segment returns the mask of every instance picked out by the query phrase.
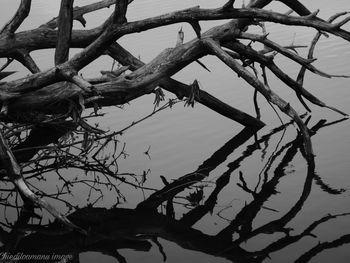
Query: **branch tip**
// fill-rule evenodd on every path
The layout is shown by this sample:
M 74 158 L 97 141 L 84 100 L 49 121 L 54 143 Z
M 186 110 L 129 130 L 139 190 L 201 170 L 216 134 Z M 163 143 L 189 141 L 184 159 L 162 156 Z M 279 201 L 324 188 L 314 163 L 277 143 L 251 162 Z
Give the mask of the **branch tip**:
M 224 12 L 225 11 L 233 9 L 235 7 L 233 7 L 235 0 L 229 0 L 227 3 L 226 2 L 222 8 Z
M 81 26 L 86 27 L 87 22 L 83 16 L 82 14 L 81 16 L 74 18 L 74 19 L 78 21 L 83 25 Z

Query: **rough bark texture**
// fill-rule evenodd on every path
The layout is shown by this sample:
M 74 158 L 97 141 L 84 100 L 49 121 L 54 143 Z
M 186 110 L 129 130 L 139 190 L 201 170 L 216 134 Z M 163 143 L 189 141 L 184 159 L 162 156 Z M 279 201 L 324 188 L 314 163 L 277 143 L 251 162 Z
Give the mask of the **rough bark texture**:
M 69 50 L 71 38 L 71 34 L 73 25 L 73 0 L 62 0 L 59 15 L 58 24 L 57 41 L 55 53 L 55 65 L 61 64 L 62 63 L 68 60 L 69 54 Z

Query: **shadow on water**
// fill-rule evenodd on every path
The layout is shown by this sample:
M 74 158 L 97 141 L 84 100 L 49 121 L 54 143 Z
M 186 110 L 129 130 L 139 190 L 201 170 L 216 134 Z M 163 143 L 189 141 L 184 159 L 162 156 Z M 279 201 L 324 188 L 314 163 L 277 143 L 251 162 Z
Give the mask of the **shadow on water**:
M 325 223 L 340 216 L 348 216 L 348 213 L 327 215 L 314 221 L 296 235 L 288 225 L 302 209 L 310 194 L 314 181 L 324 191 L 333 196 L 342 193 L 344 189 L 335 189 L 323 182 L 321 177 L 315 173 L 315 164 L 313 160 L 305 161 L 306 172 L 303 183 L 296 200 L 280 217 L 254 228 L 254 221 L 260 212 L 266 208 L 266 202 L 277 193 L 277 188 L 282 178 L 288 176 L 287 167 L 300 152 L 303 156 L 302 139 L 299 135 L 294 139 L 276 148 L 272 153 L 263 171 L 259 176 L 259 186 L 254 189 L 249 188 L 243 173 L 239 172 L 239 187 L 252 197 L 229 223 L 213 236 L 193 228 L 205 216 L 212 213 L 217 204 L 218 196 L 229 183 L 233 173 L 256 152 L 266 153 L 270 140 L 279 133 L 284 132 L 291 123 L 287 123 L 259 138 L 255 137 L 254 142 L 246 147 L 235 160 L 227 164 L 226 169 L 222 174 L 216 177 L 215 186 L 204 201 L 203 189 L 198 188 L 185 198 L 193 205 L 184 215 L 179 215 L 174 207 L 175 197 L 187 189 L 204 180 L 235 151 L 255 135 L 256 131 L 245 128 L 214 153 L 195 170 L 171 182 L 162 177 L 165 187 L 154 192 L 133 209 L 114 207 L 109 209 L 88 205 L 83 208 L 77 208 L 67 216 L 73 223 L 88 231 L 88 235 L 67 231 L 56 222 L 45 224 L 32 224 L 31 218 L 36 217 L 33 206 L 27 204 L 19 208 L 18 217 L 10 229 L 5 230 L 8 224 L 2 223 L 4 228 L 0 228 L 1 254 L 2 259 L 15 255 L 21 257 L 33 255 L 32 259 L 26 258 L 25 262 L 40 262 L 38 255 L 66 255 L 71 262 L 79 262 L 79 254 L 88 251 L 96 251 L 113 257 L 119 262 L 128 262 L 126 258 L 117 251 L 126 248 L 138 251 L 150 251 L 152 244 L 156 244 L 165 262 L 167 257 L 159 238 L 172 242 L 185 249 L 200 252 L 234 262 L 263 262 L 273 253 L 295 244 L 305 237 L 309 236 L 316 237 L 312 232 Z M 297 262 L 306 262 L 325 250 L 350 243 L 350 234 L 346 234 L 329 242 L 320 243 L 297 256 Z M 280 238 L 265 244 L 263 248 L 253 251 L 244 248 L 244 243 L 262 234 L 271 235 L 280 233 Z M 311 135 L 316 136 L 318 131 L 344 120 L 328 123 L 324 119 L 309 129 Z M 22 155 L 16 157 L 27 159 L 32 157 L 34 152 L 19 151 Z M 46 135 L 44 137 L 54 141 L 61 136 L 50 130 L 51 138 Z M 42 262 L 57 261 L 57 258 L 41 258 Z M 27 144 L 18 147 L 27 147 Z

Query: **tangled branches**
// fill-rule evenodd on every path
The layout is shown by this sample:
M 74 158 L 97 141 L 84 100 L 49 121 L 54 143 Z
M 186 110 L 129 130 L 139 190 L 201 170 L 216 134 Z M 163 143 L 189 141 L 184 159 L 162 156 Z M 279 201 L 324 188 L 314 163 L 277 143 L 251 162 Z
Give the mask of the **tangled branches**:
M 343 115 L 347 114 L 322 101 L 303 86 L 306 71 L 328 78 L 341 77 L 324 72 L 314 66 L 313 50 L 318 40 L 320 34 L 331 34 L 350 42 L 350 33 L 342 28 L 350 20 L 346 12 L 337 14 L 326 21 L 318 17 L 318 12 L 311 12 L 299 1 L 279 0 L 298 15 L 286 14 L 263 10 L 272 0 L 254 0 L 247 7 L 236 8 L 231 0 L 224 5 L 215 9 L 205 9 L 195 7 L 136 21 L 128 21 L 128 5 L 134 1 L 122 0 L 117 1 L 105 0 L 81 7 L 73 7 L 73 1 L 62 0 L 59 16 L 37 28 L 27 31 L 17 32 L 18 28 L 30 13 L 31 0 L 22 0 L 17 12 L 14 16 L 0 31 L 0 57 L 7 58 L 7 62 L 1 67 L 1 79 L 12 73 L 4 71 L 7 66 L 15 60 L 23 64 L 32 74 L 26 77 L 6 82 L 0 84 L 1 121 L 9 124 L 9 129 L 4 129 L 1 146 L 1 162 L 6 175 L 19 189 L 24 188 L 23 184 L 16 183 L 17 178 L 23 178 L 23 174 L 30 165 L 35 164 L 35 176 L 64 165 L 77 168 L 86 167 L 90 170 L 114 175 L 117 170 L 111 168 L 120 155 L 113 156 L 111 164 L 97 159 L 90 160 L 87 156 L 97 156 L 106 144 L 116 141 L 113 136 L 105 138 L 102 131 L 88 124 L 82 116 L 86 109 L 92 108 L 96 111 L 102 107 L 124 104 L 151 92 L 156 94 L 155 105 L 164 97 L 158 87 L 173 93 L 180 99 L 185 98 L 187 105 L 193 106 L 195 101 L 247 127 L 258 129 L 265 125 L 262 121 L 219 100 L 210 94 L 200 89 L 197 79 L 190 85 L 184 84 L 170 77 L 190 64 L 207 55 L 216 56 L 259 93 L 270 103 L 294 120 L 302 134 L 305 155 L 309 163 L 313 161 L 313 151 L 309 131 L 291 104 L 276 93 L 268 83 L 267 69 L 296 93 L 297 97 L 308 111 L 307 101 L 318 106 L 328 108 Z M 130 34 L 181 22 L 189 23 L 198 37 L 187 42 L 178 41 L 176 46 L 164 50 L 150 62 L 145 64 L 117 43 L 120 38 Z M 295 46 L 285 47 L 269 39 L 264 26 L 265 21 L 291 26 L 308 27 L 317 30 L 317 37 L 313 40 L 307 59 L 294 52 Z M 20 138 L 22 133 L 20 129 L 13 129 L 19 124 L 25 124 L 26 129 L 31 129 L 33 134 L 36 128 L 42 125 L 53 127 L 64 125 L 64 132 L 55 133 L 53 140 L 44 144 L 55 143 L 50 150 L 51 156 L 37 145 L 35 151 L 22 153 L 16 156 L 16 144 L 7 143 L 16 138 Z M 85 78 L 78 72 L 104 54 L 108 54 L 124 67 L 110 71 L 104 71 L 100 78 Z M 116 6 L 111 15 L 99 26 L 93 29 L 77 30 L 73 28 L 73 20 L 86 24 L 84 15 L 112 5 Z M 40 69 L 30 53 L 41 49 L 55 49 L 55 65 L 45 70 Z M 278 53 L 300 65 L 300 72 L 297 79 L 293 79 L 276 64 L 273 57 Z M 81 147 L 82 152 L 77 155 L 71 154 L 77 142 L 72 141 L 63 143 L 61 137 L 70 130 L 82 132 Z M 208 20 L 223 20 L 230 19 L 227 23 L 202 32 L 200 22 Z M 263 29 L 261 34 L 250 33 L 249 29 L 260 25 Z M 264 49 L 260 51 L 251 44 L 255 42 L 263 43 Z M 79 52 L 69 58 L 70 48 L 81 48 Z M 262 70 L 262 79 L 256 74 L 258 70 L 255 65 L 259 65 Z M 101 182 L 94 178 L 92 183 Z M 248 45 L 245 40 L 252 41 Z M 69 190 L 68 182 L 65 187 Z

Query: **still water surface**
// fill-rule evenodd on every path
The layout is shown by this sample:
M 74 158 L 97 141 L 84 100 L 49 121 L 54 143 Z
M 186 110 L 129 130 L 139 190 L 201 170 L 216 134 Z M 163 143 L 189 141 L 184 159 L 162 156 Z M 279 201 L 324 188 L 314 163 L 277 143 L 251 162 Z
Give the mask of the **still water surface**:
M 237 137 L 242 130 L 241 126 L 197 104 L 193 109 L 177 105 L 173 109 L 164 111 L 127 132 L 120 140 L 125 141 L 129 157 L 119 163 L 121 171 L 139 173 L 150 170 L 145 186 L 161 189 L 164 185 L 160 179 L 161 174 L 169 181 L 194 171 L 227 143 L 232 148 L 224 159 L 215 166 L 203 183 L 197 184 L 204 190 L 204 198 L 200 204 L 210 196 L 215 187 L 215 181 L 227 171 L 230 176 L 230 183 L 220 191 L 215 208 L 192 227 L 209 236 L 215 235 L 233 224 L 243 210 L 243 223 L 256 213 L 251 225 L 253 229 L 282 218 L 286 220 L 285 228 L 290 228 L 290 235 L 299 235 L 311 224 L 328 214 L 338 214 L 350 212 L 350 199 L 348 190 L 350 186 L 349 172 L 350 168 L 350 122 L 345 121 L 319 129 L 312 139 L 316 156 L 315 180 L 310 177 L 307 165 L 299 150 L 294 152 L 291 142 L 297 137 L 296 127 L 292 125 L 267 137 L 262 137 L 280 125 L 278 118 L 264 100 L 260 98 L 263 120 L 268 126 L 257 134 L 261 141 L 261 148 L 250 151 L 255 142 L 253 137 L 241 143 L 237 142 Z M 260 251 L 272 244 L 280 247 L 273 250 L 263 262 L 293 262 L 320 242 L 332 242 L 350 233 L 350 216 L 341 216 L 321 224 L 312 231 L 313 237 L 308 235 L 285 246 L 282 241 L 273 243 L 284 236 L 280 221 L 269 228 L 241 243 L 241 247 L 248 251 Z M 196 64 L 189 66 L 174 76 L 185 83 L 192 83 L 195 78 L 199 81 L 202 88 L 226 102 L 253 115 L 252 89 L 216 59 L 208 57 L 201 60 L 211 69 L 210 73 Z M 174 46 L 178 30 L 182 26 L 185 33 L 185 41 L 193 38 L 194 34 L 188 25 L 180 24 L 128 36 L 120 41 L 128 50 L 146 62 L 151 60 L 162 49 Z M 333 74 L 350 75 L 350 45 L 333 36 L 327 39 L 323 37 L 317 47 L 315 56 L 320 58 L 315 64 L 321 69 Z M 229 262 L 225 256 L 207 252 L 209 248 L 198 249 L 193 242 L 179 241 L 180 237 L 165 234 L 159 239 L 168 262 Z M 350 112 L 350 98 L 349 79 L 326 79 L 309 74 L 305 81 L 306 88 L 328 103 L 346 112 Z M 140 0 L 133 3 L 129 11 L 129 21 L 197 5 L 210 8 L 222 5 L 226 1 L 202 1 Z M 102 127 L 117 130 L 152 111 L 154 97 L 150 95 L 139 99 L 122 109 L 110 108 L 101 122 Z M 270 38 L 282 44 L 308 45 L 315 32 L 309 29 L 289 28 L 267 23 Z M 34 0 L 31 17 L 20 29 L 24 30 L 39 26 L 57 14 L 60 1 Z M 348 240 L 316 254 L 309 262 L 350 262 L 350 240 Z M 348 0 L 309 0 L 302 2 L 311 10 L 321 9 L 320 16 L 326 19 L 334 13 L 350 9 Z M 117 251 L 129 262 L 163 262 L 163 257 L 155 242 L 150 242 L 153 246 L 146 252 L 124 248 Z M 278 179 L 259 210 L 245 208 L 260 198 L 241 187 L 240 173 L 249 189 L 260 188 L 259 178 Z M 118 207 L 132 208 L 152 193 L 121 186 L 127 201 Z M 292 104 L 301 115 L 305 111 L 292 94 L 278 80 L 271 78 L 270 86 Z M 323 118 L 329 123 L 341 119 L 338 114 L 312 106 L 310 128 Z M 89 251 L 80 254 L 80 262 L 117 262 L 113 256 Z M 83 75 L 94 76 L 101 69 L 109 69 L 112 61 L 104 56 L 83 71 Z M 2 0 L 0 23 L 6 21 L 17 7 L 19 1 Z M 34 53 L 42 70 L 53 65 L 53 54 L 45 50 Z M 103 21 L 112 10 L 102 10 L 96 15 L 87 15 L 88 27 L 94 27 Z M 278 56 L 277 63 L 293 77 L 298 73 L 299 67 Z M 108 208 L 116 203 L 116 197 L 107 195 L 95 205 Z M 176 220 L 194 208 L 176 205 Z M 70 202 L 84 206 L 87 198 L 83 194 L 74 196 Z M 222 22 L 207 22 L 202 25 L 204 30 Z M 19 71 L 14 77 L 27 74 L 20 66 L 14 66 Z M 76 5 L 83 5 L 94 1 L 75 0 Z M 236 262 L 261 262 L 257 261 L 235 258 Z M 287 10 L 277 3 L 274 7 L 281 11 Z M 150 158 L 143 153 L 150 146 Z M 75 189 L 80 193 L 84 193 L 84 189 Z M 306 51 L 301 49 L 301 54 L 305 55 Z M 279 231 L 270 230 L 280 227 Z M 237 236 L 230 237 L 235 240 Z

